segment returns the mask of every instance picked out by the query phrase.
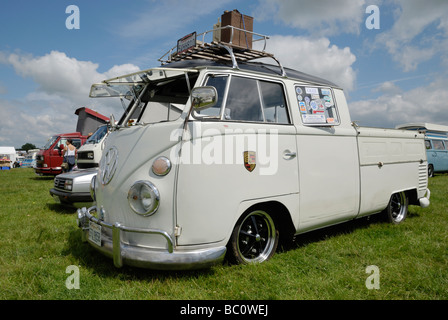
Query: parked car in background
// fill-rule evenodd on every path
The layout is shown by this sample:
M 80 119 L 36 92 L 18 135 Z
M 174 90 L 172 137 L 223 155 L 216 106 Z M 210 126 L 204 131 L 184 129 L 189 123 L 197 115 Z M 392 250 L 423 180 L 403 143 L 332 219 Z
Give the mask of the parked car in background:
M 421 132 L 425 134 L 425 143 L 428 165 L 428 176 L 433 177 L 435 173 L 444 172 L 448 172 L 448 126 L 428 123 L 410 123 L 408 124 L 403 124 L 396 127 L 399 129 L 403 129 L 417 131 Z
M 36 167 L 34 167 L 35 173 L 39 175 L 53 175 L 55 176 L 63 172 L 61 165 L 63 161 L 63 155 L 62 151 L 65 146 L 68 139 L 72 139 L 72 144 L 78 149 L 86 142 L 87 136 L 82 135 L 78 131 L 73 133 L 67 133 L 55 135 L 50 138 L 44 147 L 44 148 L 39 151 L 36 157 Z
M 91 178 L 96 175 L 99 161 L 100 161 L 105 140 L 108 133 L 108 125 L 102 125 L 87 140 L 85 144 L 79 148 L 78 153 L 77 165 L 78 169 L 70 172 L 57 175 L 54 180 L 54 187 L 50 190 L 50 194 L 55 200 L 58 203 L 76 206 L 90 205 L 93 201 L 89 190 Z
M 102 155 L 102 151 L 104 147 L 104 141 L 107 135 L 108 131 L 108 125 L 102 125 L 89 137 L 84 145 L 78 150 L 77 155 L 77 165 L 79 169 L 83 169 L 87 168 L 98 167 L 98 165 Z
M 41 150 L 39 149 L 30 149 L 32 150 L 28 150 L 27 155 L 26 153 L 25 158 L 22 163 L 21 167 L 26 168 L 28 167 L 33 168 L 36 166 L 36 161 L 37 153 Z
M 88 168 L 90 169 L 77 170 L 57 175 L 54 180 L 54 187 L 50 190 L 50 194 L 54 199 L 56 203 L 78 207 L 89 206 L 92 204 L 93 200 L 89 189 L 92 178 L 97 174 L 97 168 Z

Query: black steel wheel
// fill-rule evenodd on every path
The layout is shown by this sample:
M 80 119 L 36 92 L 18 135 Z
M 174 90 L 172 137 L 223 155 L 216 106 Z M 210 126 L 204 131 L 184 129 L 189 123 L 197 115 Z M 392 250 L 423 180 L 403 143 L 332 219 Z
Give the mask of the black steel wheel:
M 256 210 L 248 213 L 239 220 L 234 228 L 228 247 L 228 256 L 229 260 L 235 263 L 241 263 L 245 264 L 252 263 L 260 263 L 269 259 L 275 252 L 278 244 L 279 234 L 273 219 L 267 212 L 260 210 Z

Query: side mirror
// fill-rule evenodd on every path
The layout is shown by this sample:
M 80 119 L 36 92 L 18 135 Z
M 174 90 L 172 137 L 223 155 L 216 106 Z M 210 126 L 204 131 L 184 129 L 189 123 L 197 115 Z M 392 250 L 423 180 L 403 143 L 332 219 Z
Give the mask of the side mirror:
M 61 144 L 57 147 L 57 150 L 60 157 L 62 155 L 62 151 L 64 148 L 64 146 L 65 145 Z
M 199 111 L 207 109 L 213 107 L 217 102 L 218 98 L 218 94 L 215 87 L 208 86 L 206 87 L 197 87 L 193 89 L 191 93 L 192 109 L 195 111 Z

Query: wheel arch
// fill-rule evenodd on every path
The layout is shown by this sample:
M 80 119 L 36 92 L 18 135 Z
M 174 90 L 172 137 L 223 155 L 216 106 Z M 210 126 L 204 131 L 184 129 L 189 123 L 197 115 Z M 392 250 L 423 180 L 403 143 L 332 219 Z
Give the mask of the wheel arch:
M 259 210 L 265 211 L 271 216 L 274 221 L 276 228 L 279 232 L 279 240 L 280 244 L 284 245 L 291 241 L 296 232 L 296 231 L 290 211 L 282 202 L 275 200 L 269 200 L 265 201 L 254 203 L 250 205 L 245 209 L 243 209 L 236 220 L 234 225 L 247 214 L 252 211 Z

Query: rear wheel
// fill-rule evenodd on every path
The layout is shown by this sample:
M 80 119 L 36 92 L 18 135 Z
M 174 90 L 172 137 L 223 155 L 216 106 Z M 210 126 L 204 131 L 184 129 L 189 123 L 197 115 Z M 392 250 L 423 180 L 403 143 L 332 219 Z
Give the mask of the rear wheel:
M 234 228 L 228 247 L 228 257 L 232 262 L 245 264 L 250 263 L 260 263 L 269 259 L 275 252 L 278 244 L 279 234 L 274 221 L 270 215 L 266 212 L 261 210 L 255 210 L 248 213 L 239 220 Z
M 407 196 L 405 192 L 400 192 L 392 195 L 388 205 L 385 211 L 385 215 L 388 221 L 394 224 L 398 224 L 405 220 L 407 216 L 408 210 L 408 200 Z
M 429 164 L 431 165 L 428 165 L 428 177 L 433 177 L 434 175 L 434 169 L 433 165 Z

